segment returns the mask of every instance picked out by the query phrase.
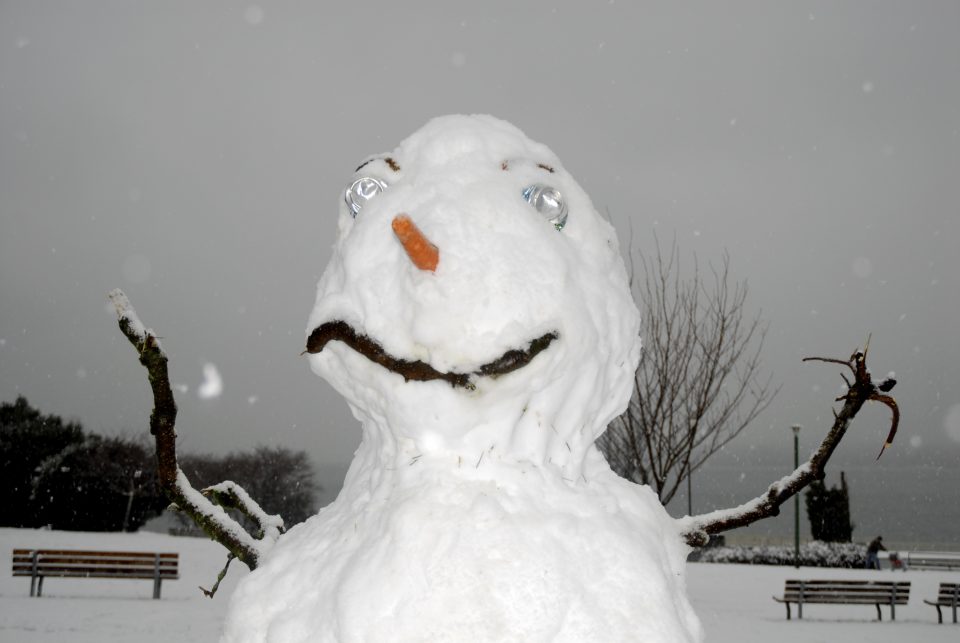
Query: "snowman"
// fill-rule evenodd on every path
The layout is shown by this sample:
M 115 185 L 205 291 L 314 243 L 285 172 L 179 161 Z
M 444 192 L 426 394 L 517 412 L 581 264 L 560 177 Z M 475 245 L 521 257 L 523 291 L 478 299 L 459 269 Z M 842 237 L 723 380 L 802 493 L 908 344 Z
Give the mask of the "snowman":
M 309 320 L 307 349 L 311 368 L 345 397 L 362 426 L 362 439 L 337 500 L 288 532 L 239 586 L 230 602 L 223 640 L 229 643 L 349 641 L 698 641 L 702 631 L 685 595 L 685 543 L 653 491 L 615 476 L 593 442 L 628 403 L 640 352 L 639 321 L 614 232 L 552 152 L 506 122 L 487 116 L 446 116 L 431 121 L 392 152 L 365 159 L 348 182 L 340 208 L 338 239 Z

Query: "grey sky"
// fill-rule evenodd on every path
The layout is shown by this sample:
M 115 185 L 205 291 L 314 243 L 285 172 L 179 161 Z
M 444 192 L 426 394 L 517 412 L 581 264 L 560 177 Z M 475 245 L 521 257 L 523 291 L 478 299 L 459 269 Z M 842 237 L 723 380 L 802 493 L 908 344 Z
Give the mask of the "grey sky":
M 360 435 L 345 403 L 298 358 L 317 279 L 330 255 L 338 199 L 348 176 L 364 155 L 391 149 L 432 116 L 457 112 L 493 113 L 551 147 L 620 230 L 624 245 L 631 225 L 636 247 L 649 251 L 653 231 L 707 262 L 729 249 L 735 274 L 750 281 L 750 302 L 770 323 L 764 362 L 784 388 L 770 410 L 730 449 L 735 462 L 750 464 L 789 449 L 789 424 L 802 423 L 807 451 L 827 425 L 840 376 L 828 366 L 800 364 L 806 354 L 846 356 L 872 332 L 871 365 L 877 375 L 896 370 L 904 422 L 896 446 L 882 461 L 891 471 L 921 462 L 957 465 L 960 441 L 948 437 L 949 413 L 960 425 L 960 344 L 955 333 L 960 310 L 960 4 L 948 2 L 677 3 L 579 2 L 291 3 L 181 2 L 2 2 L 0 21 L 0 399 L 23 394 L 45 411 L 78 418 L 94 432 L 141 431 L 151 404 L 145 375 L 106 309 L 106 292 L 122 286 L 146 322 L 163 336 L 175 381 L 191 387 L 179 400 L 183 448 L 219 452 L 272 443 L 307 449 L 320 466 L 347 463 Z M 868 466 L 887 431 L 887 411 L 866 409 L 836 457 L 851 466 Z M 214 362 L 225 380 L 221 397 L 197 399 L 204 363 Z

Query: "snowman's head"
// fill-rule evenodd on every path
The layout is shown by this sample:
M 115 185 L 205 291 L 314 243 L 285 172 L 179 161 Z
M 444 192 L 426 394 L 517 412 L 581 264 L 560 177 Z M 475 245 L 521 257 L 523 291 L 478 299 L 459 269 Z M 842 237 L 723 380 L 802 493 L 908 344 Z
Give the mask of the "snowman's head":
M 487 116 L 450 116 L 433 119 L 391 153 L 367 158 L 349 179 L 340 207 L 338 242 L 322 278 L 308 328 L 311 367 L 345 396 L 366 430 L 365 438 L 387 455 L 401 445 L 424 453 L 475 458 L 482 452 L 503 460 L 576 468 L 597 436 L 628 403 L 640 351 L 639 321 L 614 232 L 552 152 L 506 122 Z

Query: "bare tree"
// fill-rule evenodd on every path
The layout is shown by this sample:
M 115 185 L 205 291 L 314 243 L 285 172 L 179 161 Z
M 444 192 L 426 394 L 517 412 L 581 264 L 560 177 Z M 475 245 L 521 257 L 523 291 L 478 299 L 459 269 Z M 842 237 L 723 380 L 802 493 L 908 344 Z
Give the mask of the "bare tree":
M 683 277 L 676 240 L 665 256 L 658 240 L 654 257 L 638 256 L 642 275 L 637 279 L 637 263 L 631 254 L 631 285 L 641 305 L 644 346 L 635 379 L 635 390 L 627 411 L 608 426 L 598 443 L 614 471 L 626 478 L 655 488 L 663 505 L 669 502 L 681 486 L 709 458 L 743 431 L 770 403 L 777 391 L 761 375 L 761 354 L 766 329 L 758 315 L 750 317 L 746 311 L 747 283 L 731 282 L 729 254 L 724 253 L 719 267 L 710 266 L 708 275 L 702 274 L 696 262 L 691 276 Z

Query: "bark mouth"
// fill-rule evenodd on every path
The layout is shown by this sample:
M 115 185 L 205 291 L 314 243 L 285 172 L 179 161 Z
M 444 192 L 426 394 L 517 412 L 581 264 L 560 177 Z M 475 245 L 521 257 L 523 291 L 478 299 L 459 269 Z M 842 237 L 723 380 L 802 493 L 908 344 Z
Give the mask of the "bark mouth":
M 555 332 L 549 332 L 531 341 L 525 349 L 510 349 L 498 358 L 468 373 L 440 372 L 424 361 L 411 361 L 394 357 L 385 351 L 381 345 L 368 336 L 358 332 L 346 322 L 337 320 L 323 323 L 312 331 L 308 339 L 305 352 L 312 354 L 320 353 L 329 341 L 339 340 L 371 361 L 387 369 L 404 377 L 405 381 L 421 381 L 440 380 L 448 382 L 453 388 L 475 389 L 474 378 L 479 377 L 489 377 L 493 378 L 513 372 L 525 366 L 560 336 Z

